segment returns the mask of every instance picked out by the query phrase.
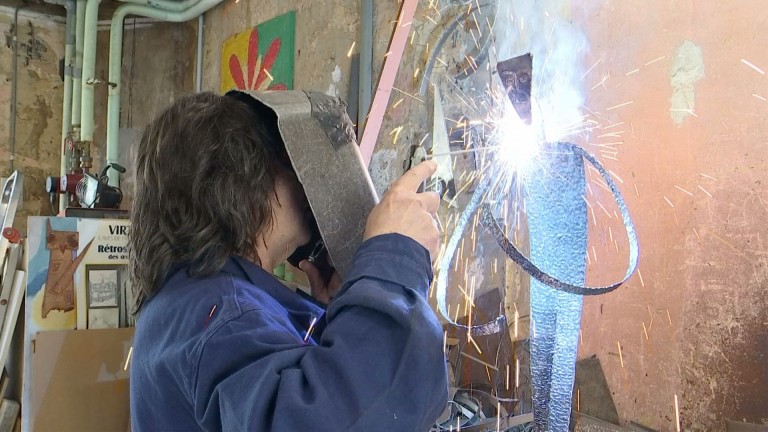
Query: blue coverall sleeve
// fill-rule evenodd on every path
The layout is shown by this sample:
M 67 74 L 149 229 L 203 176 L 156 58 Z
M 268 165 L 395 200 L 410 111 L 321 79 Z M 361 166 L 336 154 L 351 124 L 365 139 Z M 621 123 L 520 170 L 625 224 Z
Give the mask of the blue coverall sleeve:
M 331 304 L 327 313 L 327 326 L 317 344 L 305 344 L 286 316 L 267 308 L 248 311 L 217 329 L 201 348 L 192 393 L 197 420 L 206 430 L 245 431 L 426 431 L 445 407 L 448 394 L 442 330 L 425 297 L 432 277 L 428 252 L 411 239 L 393 233 L 367 240 L 357 252 L 341 293 Z

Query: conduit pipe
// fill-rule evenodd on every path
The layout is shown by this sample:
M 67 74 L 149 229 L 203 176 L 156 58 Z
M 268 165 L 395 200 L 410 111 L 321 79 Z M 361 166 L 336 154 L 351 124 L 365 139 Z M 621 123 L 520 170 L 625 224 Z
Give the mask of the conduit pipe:
M 203 33 L 204 29 L 204 14 L 200 14 L 198 18 L 197 50 L 196 61 L 196 84 L 195 89 L 198 93 L 202 91 L 202 77 L 203 55 L 203 47 L 204 37 Z
M 88 172 L 92 167 L 92 160 L 90 147 L 93 142 L 94 124 L 94 101 L 95 85 L 102 82 L 95 77 L 95 70 L 98 26 L 98 13 L 101 0 L 87 0 L 84 20 L 82 70 L 80 120 L 81 124 L 79 141 L 81 142 L 81 165 L 84 171 Z M 146 0 L 124 0 L 128 3 L 144 3 Z
M 14 169 L 15 147 L 16 129 L 16 110 L 17 100 L 18 78 L 18 16 L 21 9 L 22 9 L 28 6 L 25 4 L 17 7 L 14 12 L 13 43 L 12 78 L 11 100 L 10 113 L 9 140 L 9 173 L 12 173 Z
M 73 86 L 73 73 L 74 53 L 76 41 L 75 21 L 76 19 L 75 0 L 69 0 L 65 3 L 66 15 L 65 50 L 64 67 L 64 85 L 62 122 L 61 143 L 60 177 L 66 175 L 67 171 L 66 146 L 66 139 L 72 129 L 72 108 Z M 65 200 L 60 200 L 60 207 L 65 205 Z
M 190 8 L 202 0 L 184 0 L 180 1 L 168 0 L 119 0 L 122 2 L 142 6 L 148 6 L 157 9 L 174 12 L 182 12 Z
M 184 0 L 180 1 L 166 0 L 149 0 L 142 3 L 144 4 L 157 9 L 174 12 L 183 12 L 201 2 L 203 0 Z
M 73 84 L 72 105 L 71 110 L 72 114 L 71 123 L 74 131 L 79 132 L 81 124 L 81 113 L 82 81 L 83 55 L 84 44 L 85 16 L 87 0 L 77 0 L 76 13 L 75 53 L 73 75 Z
M 121 68 L 124 18 L 129 15 L 143 16 L 161 21 L 176 22 L 183 22 L 199 16 L 220 3 L 223 0 L 202 0 L 193 4 L 188 9 L 181 11 L 162 10 L 147 6 L 130 4 L 118 7 L 113 16 L 110 29 L 108 110 L 107 115 L 107 131 L 106 160 L 107 164 L 118 163 L 120 98 L 121 86 Z M 110 186 L 119 186 L 119 173 L 110 168 L 108 173 Z M 99 0 L 88 0 L 90 2 Z
M 101 0 L 87 0 L 84 24 L 82 79 L 81 122 L 80 137 L 82 155 L 81 160 L 83 171 L 88 172 L 92 166 L 91 162 L 90 147 L 93 141 L 94 123 L 94 88 L 97 81 L 95 77 L 95 67 L 97 36 L 98 14 L 99 6 Z
M 359 63 L 358 115 L 357 124 L 358 136 L 358 142 L 362 139 L 364 129 L 371 104 L 372 82 L 373 24 L 373 0 L 361 0 L 361 35 L 360 33 L 361 45 Z

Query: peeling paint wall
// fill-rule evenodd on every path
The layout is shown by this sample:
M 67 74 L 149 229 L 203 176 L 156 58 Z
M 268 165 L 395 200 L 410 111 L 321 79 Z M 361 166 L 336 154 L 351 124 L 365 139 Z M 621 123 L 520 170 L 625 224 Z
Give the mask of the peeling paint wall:
M 347 56 L 353 42 L 358 39 L 359 29 L 359 14 L 357 2 L 335 2 L 283 1 L 274 0 L 256 2 L 228 0 L 205 14 L 204 48 L 203 90 L 218 92 L 220 85 L 221 50 L 223 42 L 233 35 L 292 10 L 296 11 L 295 61 L 294 68 L 294 88 L 334 94 L 343 98 L 347 97 L 350 73 L 351 61 Z
M 27 216 L 53 214 L 44 186 L 46 176 L 59 171 L 59 149 L 61 145 L 61 135 L 63 83 L 59 75 L 59 59 L 63 57 L 64 47 L 64 26 L 49 19 L 34 15 L 28 15 L 21 12 L 19 18 L 19 47 L 16 132 L 14 170 L 21 170 L 24 175 L 23 204 L 17 213 L 14 226 L 25 231 Z M 0 17 L 0 30 L 6 42 L 0 45 L 0 177 L 9 175 L 10 140 L 9 136 L 13 54 L 12 39 L 13 13 L 1 12 Z
M 584 80 L 588 95 L 587 106 L 624 133 L 617 137 L 592 138 L 594 143 L 621 141 L 617 160 L 602 160 L 624 182 L 621 186 L 637 226 L 641 246 L 640 275 L 612 294 L 585 299 L 581 356 L 598 354 L 622 420 L 631 420 L 659 430 L 675 430 L 674 395 L 678 396 L 683 431 L 725 431 L 725 419 L 768 424 L 768 283 L 767 276 L 768 169 L 768 129 L 767 78 L 741 61 L 746 60 L 768 69 L 768 35 L 761 30 L 768 21 L 768 14 L 760 1 L 728 3 L 654 0 L 640 6 L 606 1 L 597 8 L 577 18 L 587 30 L 592 47 L 584 62 L 588 67 L 602 60 Z M 593 266 L 589 276 L 594 282 L 617 278 L 626 262 L 625 245 L 617 255 L 608 239 L 593 236 L 598 265 Z M 622 226 L 597 209 L 598 225 L 612 227 L 615 236 Z M 610 213 L 611 198 L 604 190 L 600 197 Z M 628 102 L 633 103 L 611 110 L 607 109 Z
M 15 226 L 25 229 L 27 216 L 53 214 L 48 195 L 44 191 L 45 177 L 59 174 L 63 91 L 63 83 L 59 74 L 59 62 L 64 56 L 65 28 L 61 18 L 33 15 L 29 18 L 22 11 L 19 22 L 18 102 L 17 109 L 16 144 L 14 167 L 24 173 L 24 203 L 17 215 Z M 129 149 L 139 137 L 141 129 L 176 97 L 193 90 L 195 43 L 195 31 L 189 24 L 142 23 L 133 30 L 131 17 L 126 22 L 126 33 L 124 37 L 121 112 L 121 145 L 120 160 L 126 167 L 130 165 Z M 0 13 L 0 28 L 7 42 L 0 47 L 0 147 L 0 176 L 9 175 L 9 128 L 12 64 L 12 49 L 10 43 L 13 14 Z M 93 148 L 94 168 L 100 171 L 104 164 L 107 105 L 107 87 L 100 84 L 95 91 L 95 140 Z M 108 77 L 108 57 L 109 31 L 102 30 L 98 32 L 96 77 L 105 81 Z M 124 178 L 124 188 L 127 195 L 124 208 L 130 203 L 130 171 Z
M 129 208 L 132 200 L 133 173 L 131 168 L 132 150 L 140 138 L 144 127 L 173 102 L 175 98 L 194 91 L 196 43 L 195 21 L 184 23 L 148 22 L 130 17 L 125 20 L 125 31 L 123 40 L 119 162 L 129 170 L 121 178 L 121 188 L 124 193 L 122 208 Z M 107 85 L 96 87 L 95 95 L 94 164 L 97 169 L 101 170 L 105 162 L 107 107 Z M 109 31 L 105 30 L 98 33 L 96 76 L 107 82 L 108 76 Z

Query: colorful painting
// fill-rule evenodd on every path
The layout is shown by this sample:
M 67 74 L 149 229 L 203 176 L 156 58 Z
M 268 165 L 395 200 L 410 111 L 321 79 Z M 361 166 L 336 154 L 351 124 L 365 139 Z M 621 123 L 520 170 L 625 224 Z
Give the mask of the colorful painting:
M 295 21 L 295 11 L 291 11 L 246 31 L 236 34 L 225 41 L 222 48 L 221 75 L 221 94 L 233 89 L 250 90 L 288 90 L 293 88 Z
M 75 308 L 74 274 L 90 246 L 89 242 L 80 254 L 76 254 L 79 244 L 79 236 L 77 231 L 69 231 L 53 230 L 49 219 L 46 224 L 46 247 L 49 251 L 48 268 L 41 313 L 43 320 L 54 309 L 65 313 Z

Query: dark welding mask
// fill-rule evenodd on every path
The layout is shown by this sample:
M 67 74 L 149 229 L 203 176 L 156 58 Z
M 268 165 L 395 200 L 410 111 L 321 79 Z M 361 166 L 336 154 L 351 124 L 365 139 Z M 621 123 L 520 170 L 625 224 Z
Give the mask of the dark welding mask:
M 359 152 L 352 123 L 346 112 L 346 105 L 342 100 L 319 93 L 300 91 L 245 92 L 241 91 L 230 91 L 227 95 L 246 103 L 258 113 L 271 112 L 276 117 L 278 130 L 294 172 L 302 185 L 312 212 L 312 241 L 300 248 L 288 259 L 295 266 L 304 259 L 311 261 L 327 275 L 331 267 L 335 268 L 341 277 L 345 277 L 354 254 L 361 243 L 368 214 L 377 203 L 378 198 L 367 170 Z

